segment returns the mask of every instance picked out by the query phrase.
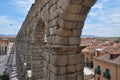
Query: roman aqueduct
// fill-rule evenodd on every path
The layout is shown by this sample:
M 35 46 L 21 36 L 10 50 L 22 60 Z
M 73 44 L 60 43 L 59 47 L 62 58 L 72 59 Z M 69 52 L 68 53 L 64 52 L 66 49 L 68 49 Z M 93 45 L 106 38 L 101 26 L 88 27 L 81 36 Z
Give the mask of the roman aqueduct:
M 35 2 L 30 9 L 26 18 L 22 25 L 22 26 L 16 37 L 14 45 L 15 45 L 14 50 L 16 54 L 18 73 L 18 79 L 21 80 L 28 80 L 28 71 L 31 71 L 32 74 L 30 80 L 84 80 L 84 75 L 83 71 L 84 65 L 84 57 L 81 53 L 81 51 L 84 47 L 85 46 L 80 46 L 80 38 L 82 31 L 83 26 L 87 16 L 92 6 L 95 4 L 96 0 L 35 0 Z

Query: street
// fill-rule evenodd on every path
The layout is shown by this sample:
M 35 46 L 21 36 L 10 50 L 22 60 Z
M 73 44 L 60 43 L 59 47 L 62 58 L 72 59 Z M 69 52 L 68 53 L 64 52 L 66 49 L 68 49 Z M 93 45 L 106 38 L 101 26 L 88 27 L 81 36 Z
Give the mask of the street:
M 10 54 L 10 55 L 7 62 L 8 68 L 7 70 L 9 74 L 10 79 L 12 80 L 16 80 L 17 78 L 17 70 L 16 65 L 15 54 Z
M 9 76 L 10 80 L 17 80 L 17 74 L 16 61 L 16 55 L 12 53 L 11 54 L 11 49 L 13 45 L 13 43 L 10 43 L 9 46 L 9 48 L 6 55 L 0 55 L 0 74 L 5 74 L 3 73 L 7 74 L 5 73 L 9 74 Z
M 2 72 L 6 70 L 4 69 L 8 67 L 6 65 L 8 60 L 9 55 L 0 55 L 0 74 L 4 73 Z
M 15 58 L 15 54 L 8 54 L 6 55 L 0 55 L 0 74 L 7 73 L 9 74 L 10 80 L 16 80 L 17 76 L 17 71 Z

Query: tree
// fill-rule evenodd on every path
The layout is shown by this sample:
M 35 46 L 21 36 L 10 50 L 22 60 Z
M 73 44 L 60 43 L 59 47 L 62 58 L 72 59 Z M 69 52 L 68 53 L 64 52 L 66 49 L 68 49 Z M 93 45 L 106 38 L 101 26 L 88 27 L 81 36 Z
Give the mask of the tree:
M 9 75 L 7 74 L 3 74 L 1 75 L 0 73 L 0 80 L 9 80 Z
M 116 39 L 118 40 L 114 40 L 115 43 L 120 43 L 120 38 Z

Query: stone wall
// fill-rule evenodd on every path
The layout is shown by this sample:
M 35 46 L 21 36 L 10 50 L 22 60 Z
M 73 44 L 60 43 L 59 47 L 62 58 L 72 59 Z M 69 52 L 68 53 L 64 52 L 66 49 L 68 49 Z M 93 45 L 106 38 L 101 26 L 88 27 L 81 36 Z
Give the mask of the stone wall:
M 80 51 L 84 48 L 78 45 L 80 45 L 80 38 L 84 24 L 84 22 L 91 8 L 97 0 L 36 0 L 34 4 L 32 6 L 26 17 L 25 21 L 24 21 L 15 41 L 16 48 L 17 62 L 18 71 L 19 75 L 18 76 L 19 80 L 26 80 L 30 77 L 31 80 L 83 80 L 83 71 L 84 61 L 83 56 Z M 28 76 L 27 74 L 28 70 L 32 70 L 32 76 Z M 47 40 L 47 42 L 44 41 L 45 37 Z

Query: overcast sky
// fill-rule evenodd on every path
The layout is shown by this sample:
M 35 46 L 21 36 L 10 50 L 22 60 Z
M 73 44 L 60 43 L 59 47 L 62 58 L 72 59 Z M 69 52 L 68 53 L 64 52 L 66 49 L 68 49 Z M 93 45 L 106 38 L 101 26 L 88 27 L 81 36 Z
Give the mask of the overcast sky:
M 92 8 L 90 12 L 87 17 L 83 31 L 82 35 L 88 35 L 105 36 L 120 36 L 120 0 L 97 0 L 97 2 Z M 29 9 L 32 3 L 34 3 L 34 0 L 0 0 L 0 34 L 17 34 L 17 33 L 19 30 Z

